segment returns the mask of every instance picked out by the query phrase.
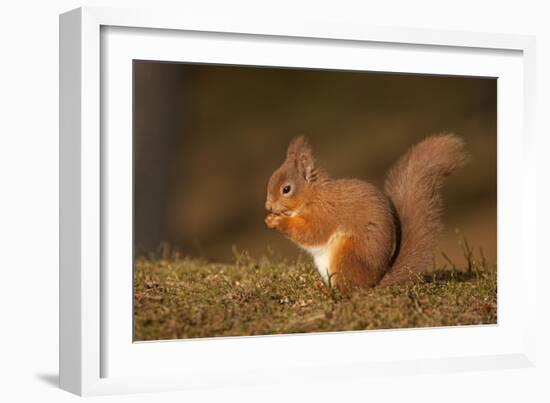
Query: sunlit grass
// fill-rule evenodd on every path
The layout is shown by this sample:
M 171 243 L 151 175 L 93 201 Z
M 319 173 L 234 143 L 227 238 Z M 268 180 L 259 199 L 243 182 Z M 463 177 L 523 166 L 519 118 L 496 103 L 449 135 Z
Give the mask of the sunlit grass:
M 449 262 L 451 267 L 442 267 L 420 277 L 414 282 L 395 286 L 358 290 L 346 297 L 335 291 L 320 287 L 318 274 L 309 259 L 303 257 L 291 262 L 269 257 L 257 261 L 248 257 L 246 253 L 237 253 L 234 264 L 214 264 L 192 259 L 170 258 L 138 258 L 135 265 L 134 326 L 135 340 L 150 340 L 311 332 L 488 324 L 496 323 L 497 311 L 496 267 L 489 267 L 483 257 L 476 258 L 466 242 L 463 246 L 468 263 L 462 268 Z

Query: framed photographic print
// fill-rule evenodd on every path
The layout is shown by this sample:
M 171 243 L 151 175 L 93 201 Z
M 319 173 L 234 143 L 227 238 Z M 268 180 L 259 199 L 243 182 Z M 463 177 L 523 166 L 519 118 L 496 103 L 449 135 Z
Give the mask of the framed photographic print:
M 83 8 L 60 16 L 60 383 L 64 389 L 84 395 L 283 382 L 386 373 L 393 374 L 531 366 L 533 361 L 534 254 L 525 236 L 535 227 L 532 163 L 533 39 L 527 36 L 363 27 L 324 23 L 296 24 L 265 21 L 212 21 L 152 12 Z

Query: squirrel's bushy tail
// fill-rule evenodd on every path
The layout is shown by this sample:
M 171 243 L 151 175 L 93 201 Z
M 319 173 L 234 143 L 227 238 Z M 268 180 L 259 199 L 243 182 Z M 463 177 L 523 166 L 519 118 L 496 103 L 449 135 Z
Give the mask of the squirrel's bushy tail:
M 441 215 L 442 211 L 442 203 L 440 191 L 445 178 L 457 169 L 463 166 L 466 160 L 463 140 L 453 134 L 443 134 L 428 137 L 414 146 L 402 157 L 398 161 L 389 172 L 385 184 L 385 191 L 392 201 L 395 210 L 398 232 L 396 253 L 391 267 L 379 284 L 388 285 L 408 280 L 416 274 L 432 267 L 434 242 L 442 229 Z

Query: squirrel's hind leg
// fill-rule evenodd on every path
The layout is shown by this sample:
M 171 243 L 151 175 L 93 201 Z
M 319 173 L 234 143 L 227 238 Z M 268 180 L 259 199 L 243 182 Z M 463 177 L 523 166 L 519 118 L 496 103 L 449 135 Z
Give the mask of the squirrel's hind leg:
M 368 261 L 368 257 L 364 254 L 365 248 L 362 244 L 352 237 L 342 237 L 334 247 L 329 272 L 329 284 L 331 288 L 334 287 L 345 293 L 354 288 L 366 288 L 376 286 L 380 280 L 381 274 L 379 269 L 374 263 Z

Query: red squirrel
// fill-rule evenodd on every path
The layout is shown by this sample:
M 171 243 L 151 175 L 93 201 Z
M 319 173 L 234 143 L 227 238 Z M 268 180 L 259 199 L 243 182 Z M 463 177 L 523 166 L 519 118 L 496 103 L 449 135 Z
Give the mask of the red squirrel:
M 316 162 L 311 148 L 302 136 L 293 139 L 289 144 L 285 160 L 269 179 L 265 207 L 268 213 L 265 220 L 267 227 L 278 230 L 311 254 L 325 285 L 347 292 L 352 288 L 394 284 L 408 280 L 432 266 L 434 241 L 442 229 L 442 203 L 440 190 L 446 177 L 465 164 L 466 158 L 463 139 L 451 134 L 429 136 L 408 150 L 390 170 L 387 176 L 383 192 L 367 182 L 356 179 L 333 179 Z

